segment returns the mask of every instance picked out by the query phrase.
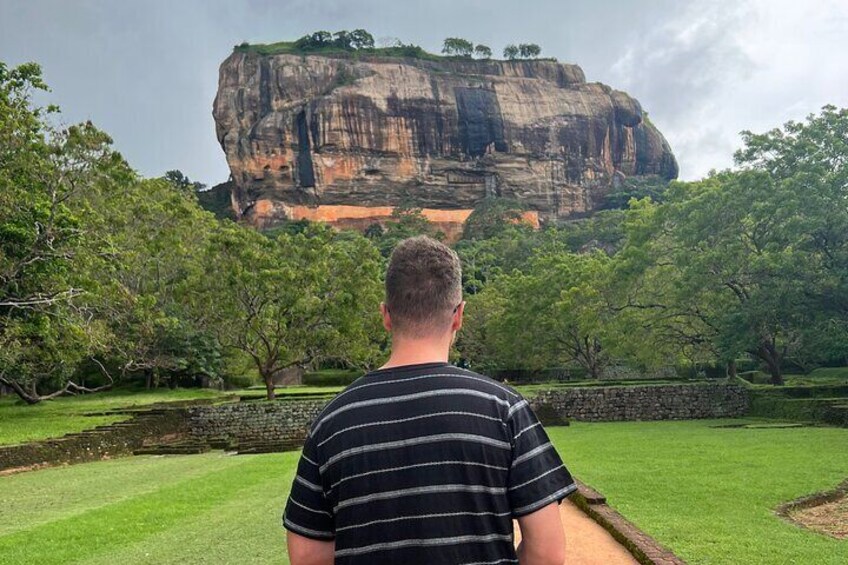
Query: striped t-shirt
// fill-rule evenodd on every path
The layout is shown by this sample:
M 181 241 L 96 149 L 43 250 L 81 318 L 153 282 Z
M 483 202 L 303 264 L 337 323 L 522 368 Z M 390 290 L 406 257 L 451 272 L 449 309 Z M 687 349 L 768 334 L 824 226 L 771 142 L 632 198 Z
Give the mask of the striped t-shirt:
M 526 515 L 572 493 L 577 487 L 527 401 L 512 388 L 487 377 L 443 363 L 429 363 L 377 370 L 364 375 L 329 402 L 311 424 L 283 517 L 284 527 L 307 538 L 335 541 L 335 564 L 485 564 L 518 563 L 514 546 L 512 518 Z

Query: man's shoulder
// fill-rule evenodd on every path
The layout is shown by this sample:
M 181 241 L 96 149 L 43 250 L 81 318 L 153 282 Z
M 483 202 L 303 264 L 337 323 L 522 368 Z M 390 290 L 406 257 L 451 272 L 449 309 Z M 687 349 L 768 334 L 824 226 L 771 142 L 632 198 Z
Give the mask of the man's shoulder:
M 512 387 L 489 376 L 469 369 L 452 366 L 451 367 L 456 370 L 458 375 L 467 377 L 474 380 L 480 386 L 492 391 L 496 391 L 504 396 L 502 397 L 511 403 L 523 399 L 522 395 Z
M 400 367 L 396 372 L 390 369 L 367 372 L 340 391 L 326 406 L 330 409 L 337 408 L 346 404 L 386 394 L 393 394 L 390 387 L 385 387 L 380 385 L 400 384 L 406 381 L 421 384 L 425 382 L 435 382 L 440 385 L 448 383 L 461 384 L 466 388 L 475 388 L 488 392 L 495 392 L 506 399 L 519 400 L 523 397 L 516 389 L 489 376 L 469 369 L 450 364 L 446 364 L 437 367 L 405 374 L 406 367 Z M 431 379 L 440 379 L 437 381 L 431 381 Z
M 434 385 L 425 388 L 456 388 L 471 389 L 488 396 L 505 406 L 511 406 L 523 400 L 523 396 L 511 386 L 504 384 L 489 376 L 450 364 L 446 364 L 411 373 L 405 372 L 403 367 L 396 371 L 388 370 L 372 371 L 363 375 L 342 390 L 324 406 L 313 421 L 313 425 L 327 419 L 335 414 L 346 412 L 351 404 L 378 402 L 386 396 L 395 396 L 399 393 L 394 387 L 385 385 L 399 385 L 403 383 L 416 383 L 423 390 L 426 382 Z M 411 390 L 406 394 L 416 394 Z

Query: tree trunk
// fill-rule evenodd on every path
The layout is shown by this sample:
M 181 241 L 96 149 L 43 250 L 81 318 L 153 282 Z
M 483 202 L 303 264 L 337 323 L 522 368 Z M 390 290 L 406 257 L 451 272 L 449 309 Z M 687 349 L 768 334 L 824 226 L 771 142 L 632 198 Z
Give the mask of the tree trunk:
M 266 387 L 267 396 L 268 400 L 275 400 L 276 397 L 275 392 L 275 386 L 273 380 L 273 373 L 267 373 L 263 372 L 263 379 L 265 383 Z
M 736 360 L 732 359 L 727 362 L 726 369 L 727 376 L 731 379 L 737 377 L 737 367 Z
M 755 354 L 766 363 L 771 377 L 771 384 L 777 386 L 781 386 L 785 384 L 782 374 L 781 367 L 781 357 L 772 340 L 765 340 L 757 349 Z
M 0 376 L 0 383 L 9 387 L 23 400 L 28 404 L 33 405 L 39 403 L 44 400 L 49 400 L 65 394 L 90 393 L 97 392 L 110 389 L 112 387 L 111 376 L 108 384 L 93 388 L 88 388 L 77 384 L 72 381 L 68 381 L 63 388 L 49 394 L 44 395 L 40 395 L 34 382 L 31 387 L 32 392 L 28 392 L 18 383 Z
M 782 386 L 785 384 L 779 364 L 771 363 L 767 362 L 771 376 L 771 384 L 777 386 Z
M 590 367 L 590 372 L 594 380 L 600 380 L 602 373 L 602 369 L 600 357 L 601 347 L 597 339 L 593 338 L 586 338 L 586 345 Z
M 30 405 L 38 404 L 42 399 L 37 395 L 33 395 L 29 393 L 17 382 L 10 380 L 2 379 L 2 383 L 10 388 L 25 402 Z

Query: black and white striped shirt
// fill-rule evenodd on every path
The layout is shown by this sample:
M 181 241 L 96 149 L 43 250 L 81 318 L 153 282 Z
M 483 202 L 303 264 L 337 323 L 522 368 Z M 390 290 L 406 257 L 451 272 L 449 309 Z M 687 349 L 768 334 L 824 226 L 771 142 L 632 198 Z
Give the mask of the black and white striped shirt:
M 443 363 L 428 363 L 373 371 L 360 378 L 327 404 L 311 425 L 283 517 L 285 528 L 312 539 L 335 540 L 335 564 L 487 564 L 518 563 L 514 548 L 512 518 L 530 513 L 577 490 L 575 483 L 526 400 L 513 389 L 487 377 Z

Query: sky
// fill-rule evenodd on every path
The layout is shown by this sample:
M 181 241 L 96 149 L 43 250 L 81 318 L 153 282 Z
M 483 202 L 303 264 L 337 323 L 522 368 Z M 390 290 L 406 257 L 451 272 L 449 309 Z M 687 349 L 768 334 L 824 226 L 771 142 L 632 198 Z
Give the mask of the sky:
M 600 81 L 635 96 L 669 142 L 678 159 L 682 180 L 699 179 L 711 170 L 730 167 L 743 130 L 762 132 L 819 111 L 824 104 L 848 107 L 848 0 L 548 0 L 544 1 L 382 0 L 108 0 L 0 0 L 0 60 L 11 66 L 32 60 L 41 64 L 51 92 L 37 101 L 55 103 L 62 107 L 61 123 L 68 124 L 90 119 L 113 137 L 116 147 L 143 176 L 159 176 L 169 169 L 180 169 L 192 179 L 211 185 L 227 180 L 229 170 L 216 138 L 211 112 L 220 64 L 240 42 L 263 43 L 294 39 L 312 31 L 366 28 L 377 38 L 395 37 L 437 53 L 445 37 L 457 36 L 491 46 L 497 54 L 506 43 L 539 43 L 545 55 L 582 66 L 589 81 Z

